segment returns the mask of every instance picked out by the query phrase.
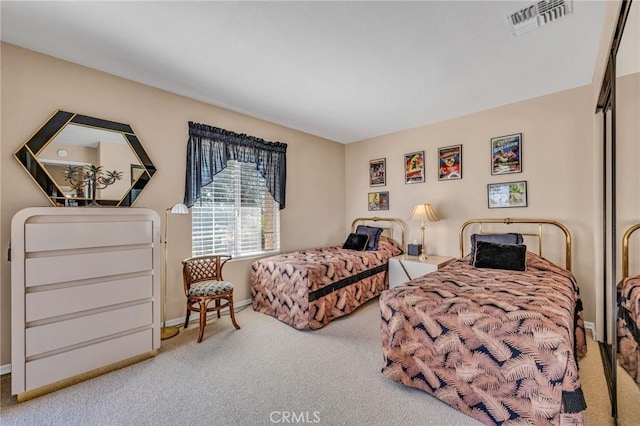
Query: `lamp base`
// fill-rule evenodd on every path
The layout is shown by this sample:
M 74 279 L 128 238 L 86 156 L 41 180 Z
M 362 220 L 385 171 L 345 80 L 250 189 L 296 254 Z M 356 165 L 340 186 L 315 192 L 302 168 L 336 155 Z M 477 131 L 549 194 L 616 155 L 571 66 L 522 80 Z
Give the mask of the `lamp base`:
M 164 340 L 172 338 L 179 334 L 179 327 L 175 326 L 170 326 L 168 327 L 163 327 L 161 330 L 161 340 Z
M 424 262 L 428 259 L 428 255 L 423 251 L 418 257 L 419 261 Z

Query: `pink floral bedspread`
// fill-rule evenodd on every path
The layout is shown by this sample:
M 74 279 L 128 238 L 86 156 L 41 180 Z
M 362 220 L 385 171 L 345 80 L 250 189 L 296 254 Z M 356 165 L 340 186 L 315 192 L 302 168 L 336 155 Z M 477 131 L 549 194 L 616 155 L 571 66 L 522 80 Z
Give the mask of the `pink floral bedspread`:
M 618 351 L 619 354 L 618 359 L 622 367 L 628 372 L 638 385 L 640 385 L 640 287 L 640 276 L 629 277 L 622 281 L 618 286 L 618 304 L 619 304 L 617 325 Z
M 253 310 L 272 316 L 298 329 L 319 329 L 334 319 L 349 314 L 367 301 L 377 296 L 388 287 L 388 278 L 387 274 L 389 258 L 401 254 L 398 242 L 381 235 L 378 250 L 368 251 L 359 251 L 343 249 L 339 246 L 293 252 L 261 259 L 253 263 L 250 280 Z
M 449 405 L 486 424 L 582 424 L 582 412 L 586 407 L 579 380 L 577 358 L 587 352 L 577 284 L 571 273 L 532 253 L 527 253 L 527 270 L 523 272 L 473 268 L 466 258 L 455 261 L 438 271 L 412 281 L 406 285 L 386 291 L 380 296 L 382 345 L 384 358 L 383 374 L 394 381 L 426 391 Z

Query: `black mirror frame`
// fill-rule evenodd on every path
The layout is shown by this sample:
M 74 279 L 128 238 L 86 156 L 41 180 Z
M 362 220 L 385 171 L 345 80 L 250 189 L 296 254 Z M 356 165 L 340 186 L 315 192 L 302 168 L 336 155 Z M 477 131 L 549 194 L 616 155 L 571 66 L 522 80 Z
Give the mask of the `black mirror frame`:
M 100 205 L 131 207 L 143 189 L 157 170 L 154 166 L 133 130 L 129 125 L 59 110 L 54 113 L 52 117 L 41 126 L 22 147 L 15 152 L 14 156 L 31 176 L 54 206 L 59 206 L 67 199 L 40 162 L 38 161 L 37 156 L 48 143 L 68 124 L 74 124 L 122 133 L 145 170 L 120 200 L 97 200 Z M 92 204 L 90 199 L 73 199 L 80 206 Z

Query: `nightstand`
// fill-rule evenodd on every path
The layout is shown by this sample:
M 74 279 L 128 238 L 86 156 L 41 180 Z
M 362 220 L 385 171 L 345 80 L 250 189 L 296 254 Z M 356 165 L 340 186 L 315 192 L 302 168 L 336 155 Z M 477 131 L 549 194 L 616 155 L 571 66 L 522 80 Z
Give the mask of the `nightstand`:
M 424 262 L 420 261 L 417 256 L 400 255 L 389 260 L 389 288 L 393 288 L 400 285 L 404 284 L 412 279 L 422 276 L 435 271 L 445 266 L 455 259 L 451 257 L 430 255 Z

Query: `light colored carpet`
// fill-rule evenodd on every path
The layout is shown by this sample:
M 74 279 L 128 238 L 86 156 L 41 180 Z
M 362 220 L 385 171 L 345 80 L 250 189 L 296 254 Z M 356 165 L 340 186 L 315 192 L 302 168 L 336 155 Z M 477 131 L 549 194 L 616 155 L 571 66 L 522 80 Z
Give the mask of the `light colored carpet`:
M 627 372 L 618 365 L 617 373 L 618 389 L 618 426 L 636 426 L 640 425 L 640 389 Z
M 283 416 L 302 415 L 310 423 L 325 425 L 462 425 L 477 424 L 473 420 L 420 391 L 394 383 L 381 374 L 382 356 L 379 332 L 379 307 L 376 299 L 357 310 L 354 314 L 334 322 L 323 329 L 311 332 L 298 331 L 268 316 L 255 312 L 249 307 L 238 313 L 237 320 L 243 329 L 235 331 L 228 317 L 213 321 L 206 328 L 203 342 L 197 345 L 197 325 L 164 343 L 162 351 L 154 358 L 65 389 L 19 404 L 5 398 L 10 389 L 3 379 L 1 425 L 174 425 L 178 424 L 261 425 L 292 422 L 283 420 Z
M 588 350 L 587 355 L 579 362 L 581 384 L 584 392 L 588 407 L 584 417 L 585 426 L 603 426 L 616 424 L 611 416 L 611 406 L 598 343 L 594 341 L 588 332 L 587 336 Z M 640 426 L 640 390 L 627 372 L 618 365 L 617 374 L 618 417 L 617 426 Z
M 311 332 L 298 331 L 268 316 L 254 312 L 250 307 L 238 312 L 237 319 L 242 328 L 236 331 L 226 316 L 207 325 L 203 342 L 197 345 L 197 326 L 193 325 L 173 339 L 165 341 L 159 354 L 154 358 L 18 405 L 10 394 L 10 374 L 1 379 L 1 425 L 172 425 L 176 424 L 263 425 L 278 423 L 313 423 L 324 425 L 473 425 L 478 423 L 423 392 L 394 383 L 381 375 L 382 357 L 379 330 L 379 310 L 377 299 L 368 303 L 349 316 L 333 322 L 323 329 Z M 609 406 L 597 345 L 590 340 L 588 357 L 581 363 L 580 373 L 589 407 L 584 418 L 587 425 L 609 424 Z

